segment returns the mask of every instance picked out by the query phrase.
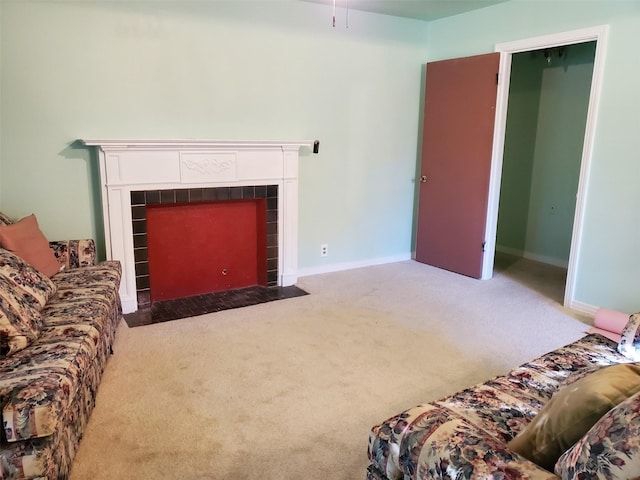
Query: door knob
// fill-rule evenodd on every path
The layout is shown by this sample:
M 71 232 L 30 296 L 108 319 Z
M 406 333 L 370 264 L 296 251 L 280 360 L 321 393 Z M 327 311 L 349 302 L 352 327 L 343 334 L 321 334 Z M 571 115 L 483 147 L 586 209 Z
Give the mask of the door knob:
M 422 183 L 426 183 L 427 182 L 427 178 L 426 175 L 422 175 L 420 178 L 420 182 Z

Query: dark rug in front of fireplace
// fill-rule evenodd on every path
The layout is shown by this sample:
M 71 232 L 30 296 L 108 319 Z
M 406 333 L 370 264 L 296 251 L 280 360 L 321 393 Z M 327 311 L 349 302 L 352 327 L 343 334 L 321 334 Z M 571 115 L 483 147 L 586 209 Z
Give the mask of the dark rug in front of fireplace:
M 124 315 L 126 323 L 130 328 L 211 313 L 285 299 L 307 295 L 307 292 L 295 286 L 278 287 L 253 286 L 249 287 L 188 297 L 179 299 L 154 302 L 150 309 L 138 311 L 134 313 Z

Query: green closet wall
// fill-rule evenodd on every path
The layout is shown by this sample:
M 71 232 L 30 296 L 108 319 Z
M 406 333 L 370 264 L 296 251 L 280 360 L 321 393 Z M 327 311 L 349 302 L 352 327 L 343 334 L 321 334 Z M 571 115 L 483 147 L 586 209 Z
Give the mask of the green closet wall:
M 569 258 L 579 176 L 595 52 L 595 41 L 545 51 L 525 52 L 512 55 L 512 63 L 498 223 L 497 250 L 560 266 L 566 266 Z

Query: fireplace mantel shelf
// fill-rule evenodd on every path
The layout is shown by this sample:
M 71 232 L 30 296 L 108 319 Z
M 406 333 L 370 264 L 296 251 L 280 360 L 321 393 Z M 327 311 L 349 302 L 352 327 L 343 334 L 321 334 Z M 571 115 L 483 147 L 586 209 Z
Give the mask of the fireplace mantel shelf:
M 140 139 L 80 139 L 86 147 L 97 147 L 101 181 L 106 253 L 108 259 L 120 260 L 124 269 L 120 292 L 124 313 L 137 311 L 135 268 L 131 207 L 131 193 L 135 191 L 188 189 L 260 185 L 278 185 L 278 286 L 291 286 L 297 281 L 298 177 L 299 149 L 304 146 L 313 147 L 314 141 L 228 141 L 180 139 L 150 140 Z
M 222 141 L 198 139 L 172 139 L 150 140 L 110 139 L 81 139 L 80 141 L 87 146 L 96 146 L 105 151 L 112 150 L 124 151 L 140 149 L 143 150 L 163 150 L 206 149 L 281 149 L 285 150 L 292 149 L 299 149 L 300 147 L 313 145 L 313 141 Z

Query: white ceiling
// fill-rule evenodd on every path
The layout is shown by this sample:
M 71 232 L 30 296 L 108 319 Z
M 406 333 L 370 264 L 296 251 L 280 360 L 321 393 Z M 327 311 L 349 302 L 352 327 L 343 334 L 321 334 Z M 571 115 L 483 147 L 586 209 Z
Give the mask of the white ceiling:
M 507 1 L 509 0 L 335 0 L 336 7 L 341 8 L 346 8 L 348 3 L 348 9 L 360 10 L 375 13 L 411 18 L 427 21 L 430 21 L 471 11 Z M 334 0 L 302 0 L 305 1 L 333 6 Z

